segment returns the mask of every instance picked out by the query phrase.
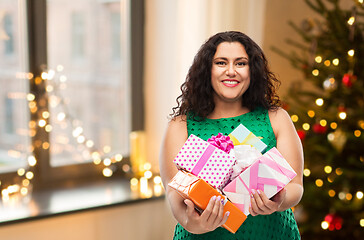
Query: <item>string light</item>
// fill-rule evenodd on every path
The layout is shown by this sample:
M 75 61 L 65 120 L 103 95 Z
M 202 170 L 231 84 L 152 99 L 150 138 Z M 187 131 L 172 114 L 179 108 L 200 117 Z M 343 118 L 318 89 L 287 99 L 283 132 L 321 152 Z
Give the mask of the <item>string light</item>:
M 312 72 L 313 77 L 314 76 L 318 76 L 319 74 L 319 70 L 318 69 L 314 69 Z
M 321 63 L 322 61 L 322 57 L 321 56 L 317 56 L 316 55 L 315 60 L 317 63 Z
M 362 191 L 357 191 L 356 196 L 356 198 L 360 200 L 361 199 L 362 199 L 364 195 Z
M 291 118 L 293 122 L 297 122 L 299 118 L 298 117 L 297 115 L 292 115 Z
M 35 166 L 37 162 L 34 156 L 29 156 L 28 158 L 28 162 L 29 166 Z
M 155 176 L 153 180 L 154 183 L 157 184 L 161 184 L 162 182 L 162 180 L 160 176 Z
M 333 59 L 332 63 L 334 64 L 332 65 L 338 66 L 339 64 L 339 60 L 340 59 L 336 58 L 334 59 Z
M 327 166 L 324 167 L 324 171 L 328 174 L 332 172 L 332 167 L 327 165 Z
M 152 172 L 148 170 L 149 171 L 145 171 L 144 173 L 144 177 L 147 179 L 149 179 L 153 176 Z
M 340 119 L 345 120 L 347 116 L 346 112 L 339 112 L 338 116 L 339 116 Z
M 344 200 L 346 198 L 346 194 L 344 192 L 340 192 L 338 195 L 338 196 L 340 200 Z
M 310 176 L 311 172 L 309 169 L 304 169 L 303 173 L 305 177 L 306 175 L 306 177 Z
M 331 64 L 332 63 L 328 60 L 325 60 L 324 63 L 325 66 L 329 67 Z
M 20 168 L 17 170 L 17 174 L 20 176 L 24 176 L 25 173 L 25 169 L 24 168 Z
M 361 227 L 364 227 L 364 219 L 360 219 L 359 223 Z
M 343 172 L 341 168 L 337 168 L 335 171 L 338 176 L 342 175 Z
M 322 221 L 321 224 L 321 228 L 325 230 L 328 229 L 329 225 L 330 224 L 326 221 Z
M 354 133 L 355 138 L 356 137 L 360 137 L 361 135 L 361 131 L 359 130 L 355 130 Z
M 313 110 L 309 110 L 307 113 L 310 118 L 313 118 L 315 116 L 315 112 Z
M 352 198 L 352 194 L 351 193 L 347 193 L 345 199 L 346 197 L 346 200 L 350 201 Z
M 321 179 L 317 179 L 315 182 L 316 186 L 318 187 L 322 187 L 323 185 L 323 181 Z
M 336 194 L 336 192 L 335 191 L 331 189 L 331 190 L 328 191 L 328 193 L 330 197 L 334 197 Z
M 318 100 L 317 98 L 315 102 L 317 106 L 323 106 L 324 102 L 325 101 L 321 98 L 318 98 Z
M 305 122 L 302 126 L 303 129 L 307 131 L 310 129 L 310 124 L 306 123 Z
M 364 121 L 363 120 L 359 120 L 361 121 L 358 121 L 358 125 L 363 129 L 364 129 Z
M 330 122 L 330 126 L 332 129 L 336 129 L 337 127 L 337 123 L 336 122 L 332 122 L 331 124 Z
M 351 16 L 347 22 L 349 25 L 353 25 L 355 21 L 355 17 L 353 16 Z
M 323 120 L 320 120 L 320 125 L 324 127 L 327 125 L 327 121 L 325 119 L 321 119 Z
M 30 102 L 35 100 L 35 95 L 31 93 L 28 93 L 27 96 L 27 100 Z
M 27 173 L 26 171 L 25 177 L 29 180 L 33 179 L 34 175 L 34 173 L 30 171 L 28 171 Z
M 353 57 L 355 53 L 354 49 L 352 49 L 347 52 L 350 57 Z
M 110 158 L 106 158 L 103 160 L 103 164 L 106 166 L 110 166 L 111 164 L 111 159 Z
M 109 168 L 108 167 L 104 168 L 102 172 L 105 177 L 111 177 L 113 175 L 113 171 Z

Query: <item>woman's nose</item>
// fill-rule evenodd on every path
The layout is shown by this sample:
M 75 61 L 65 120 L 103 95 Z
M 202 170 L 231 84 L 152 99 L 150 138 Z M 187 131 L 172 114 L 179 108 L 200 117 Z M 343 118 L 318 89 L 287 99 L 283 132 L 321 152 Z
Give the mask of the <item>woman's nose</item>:
M 226 74 L 229 76 L 235 76 L 236 72 L 235 67 L 233 64 L 229 64 L 231 65 L 228 65 L 228 67 L 226 71 Z

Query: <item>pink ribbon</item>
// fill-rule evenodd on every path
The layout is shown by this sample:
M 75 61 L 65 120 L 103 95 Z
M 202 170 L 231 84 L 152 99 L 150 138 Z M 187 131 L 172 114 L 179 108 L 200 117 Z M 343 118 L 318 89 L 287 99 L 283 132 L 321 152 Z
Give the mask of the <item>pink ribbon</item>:
M 282 173 L 282 174 L 287 176 L 288 178 L 292 180 L 296 175 L 296 173 L 292 171 L 291 170 L 286 168 L 274 161 L 266 157 L 264 157 L 264 164 L 265 164 L 271 168 L 277 171 L 278 172 Z
M 206 163 L 211 156 L 213 152 L 215 149 L 215 147 L 209 144 L 207 148 L 205 150 L 205 152 L 204 152 L 199 160 L 192 170 L 191 173 L 197 176 L 199 173 L 203 168 Z
M 270 185 L 277 186 L 278 191 L 283 188 L 286 184 L 278 180 L 269 178 L 259 177 L 258 178 L 259 164 L 265 164 L 269 166 L 271 168 L 285 175 L 291 179 L 296 176 L 296 174 L 278 164 L 274 161 L 271 160 L 267 158 L 264 158 L 264 162 L 260 163 L 260 159 L 249 168 L 250 172 L 249 187 L 248 187 L 240 176 L 239 174 L 239 180 L 240 180 L 248 191 L 250 193 L 251 193 L 251 189 L 257 189 L 264 190 L 264 186 L 265 184 Z
M 210 136 L 212 137 L 208 139 L 207 142 L 218 148 L 227 153 L 230 153 L 231 149 L 233 149 L 234 148 L 233 141 L 231 141 L 229 136 L 225 136 L 220 133 L 219 132 L 217 136 Z

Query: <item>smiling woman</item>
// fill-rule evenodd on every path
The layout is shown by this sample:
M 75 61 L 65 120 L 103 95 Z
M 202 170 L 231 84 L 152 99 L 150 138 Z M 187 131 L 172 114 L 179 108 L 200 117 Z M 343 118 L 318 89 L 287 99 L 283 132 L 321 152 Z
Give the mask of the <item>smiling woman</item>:
M 178 98 L 178 106 L 173 109 L 172 117 L 167 129 L 161 151 L 160 165 L 161 175 L 166 191 L 166 195 L 174 216 L 178 222 L 175 229 L 174 239 L 274 239 L 299 239 L 299 233 L 291 208 L 299 202 L 303 194 L 302 179 L 303 158 L 301 143 L 289 116 L 285 111 L 279 107 L 279 98 L 276 94 L 275 85 L 278 81 L 268 67 L 268 63 L 262 50 L 253 40 L 241 32 L 230 31 L 216 34 L 207 40 L 202 46 L 195 57 L 186 79 L 181 88 L 182 93 Z M 224 205 L 217 196 L 209 197 L 207 206 L 198 213 L 195 209 L 195 203 L 189 199 L 184 199 L 167 185 L 178 171 L 173 160 L 190 135 L 194 135 L 206 141 L 211 137 L 220 134 L 227 135 L 240 124 L 245 124 L 252 133 L 261 137 L 263 142 L 268 146 L 265 152 L 276 146 L 298 175 L 289 184 L 272 198 L 268 199 L 264 192 L 252 190 L 249 215 L 234 235 L 227 230 L 221 227 L 232 217 L 228 211 L 224 211 Z M 219 174 L 218 169 L 210 169 L 207 174 L 211 178 Z M 193 157 L 186 156 L 192 162 Z M 262 229 L 261 225 L 268 226 Z

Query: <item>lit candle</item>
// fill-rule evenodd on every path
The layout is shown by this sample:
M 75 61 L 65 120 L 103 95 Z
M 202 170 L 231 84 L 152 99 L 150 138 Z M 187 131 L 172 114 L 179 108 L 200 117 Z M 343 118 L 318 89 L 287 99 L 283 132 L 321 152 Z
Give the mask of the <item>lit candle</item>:
M 146 163 L 146 147 L 145 132 L 141 131 L 135 131 L 130 134 L 130 159 L 132 167 L 133 172 L 138 176 L 142 175 L 143 168 L 145 163 Z
M 162 186 L 159 184 L 154 184 L 154 195 L 156 196 L 160 196 L 162 193 Z
M 148 179 L 144 177 L 141 177 L 140 180 L 140 191 L 142 195 L 147 195 L 148 191 Z
M 136 192 L 138 189 L 138 184 L 139 182 L 137 178 L 132 178 L 130 181 L 130 187 L 132 192 Z

